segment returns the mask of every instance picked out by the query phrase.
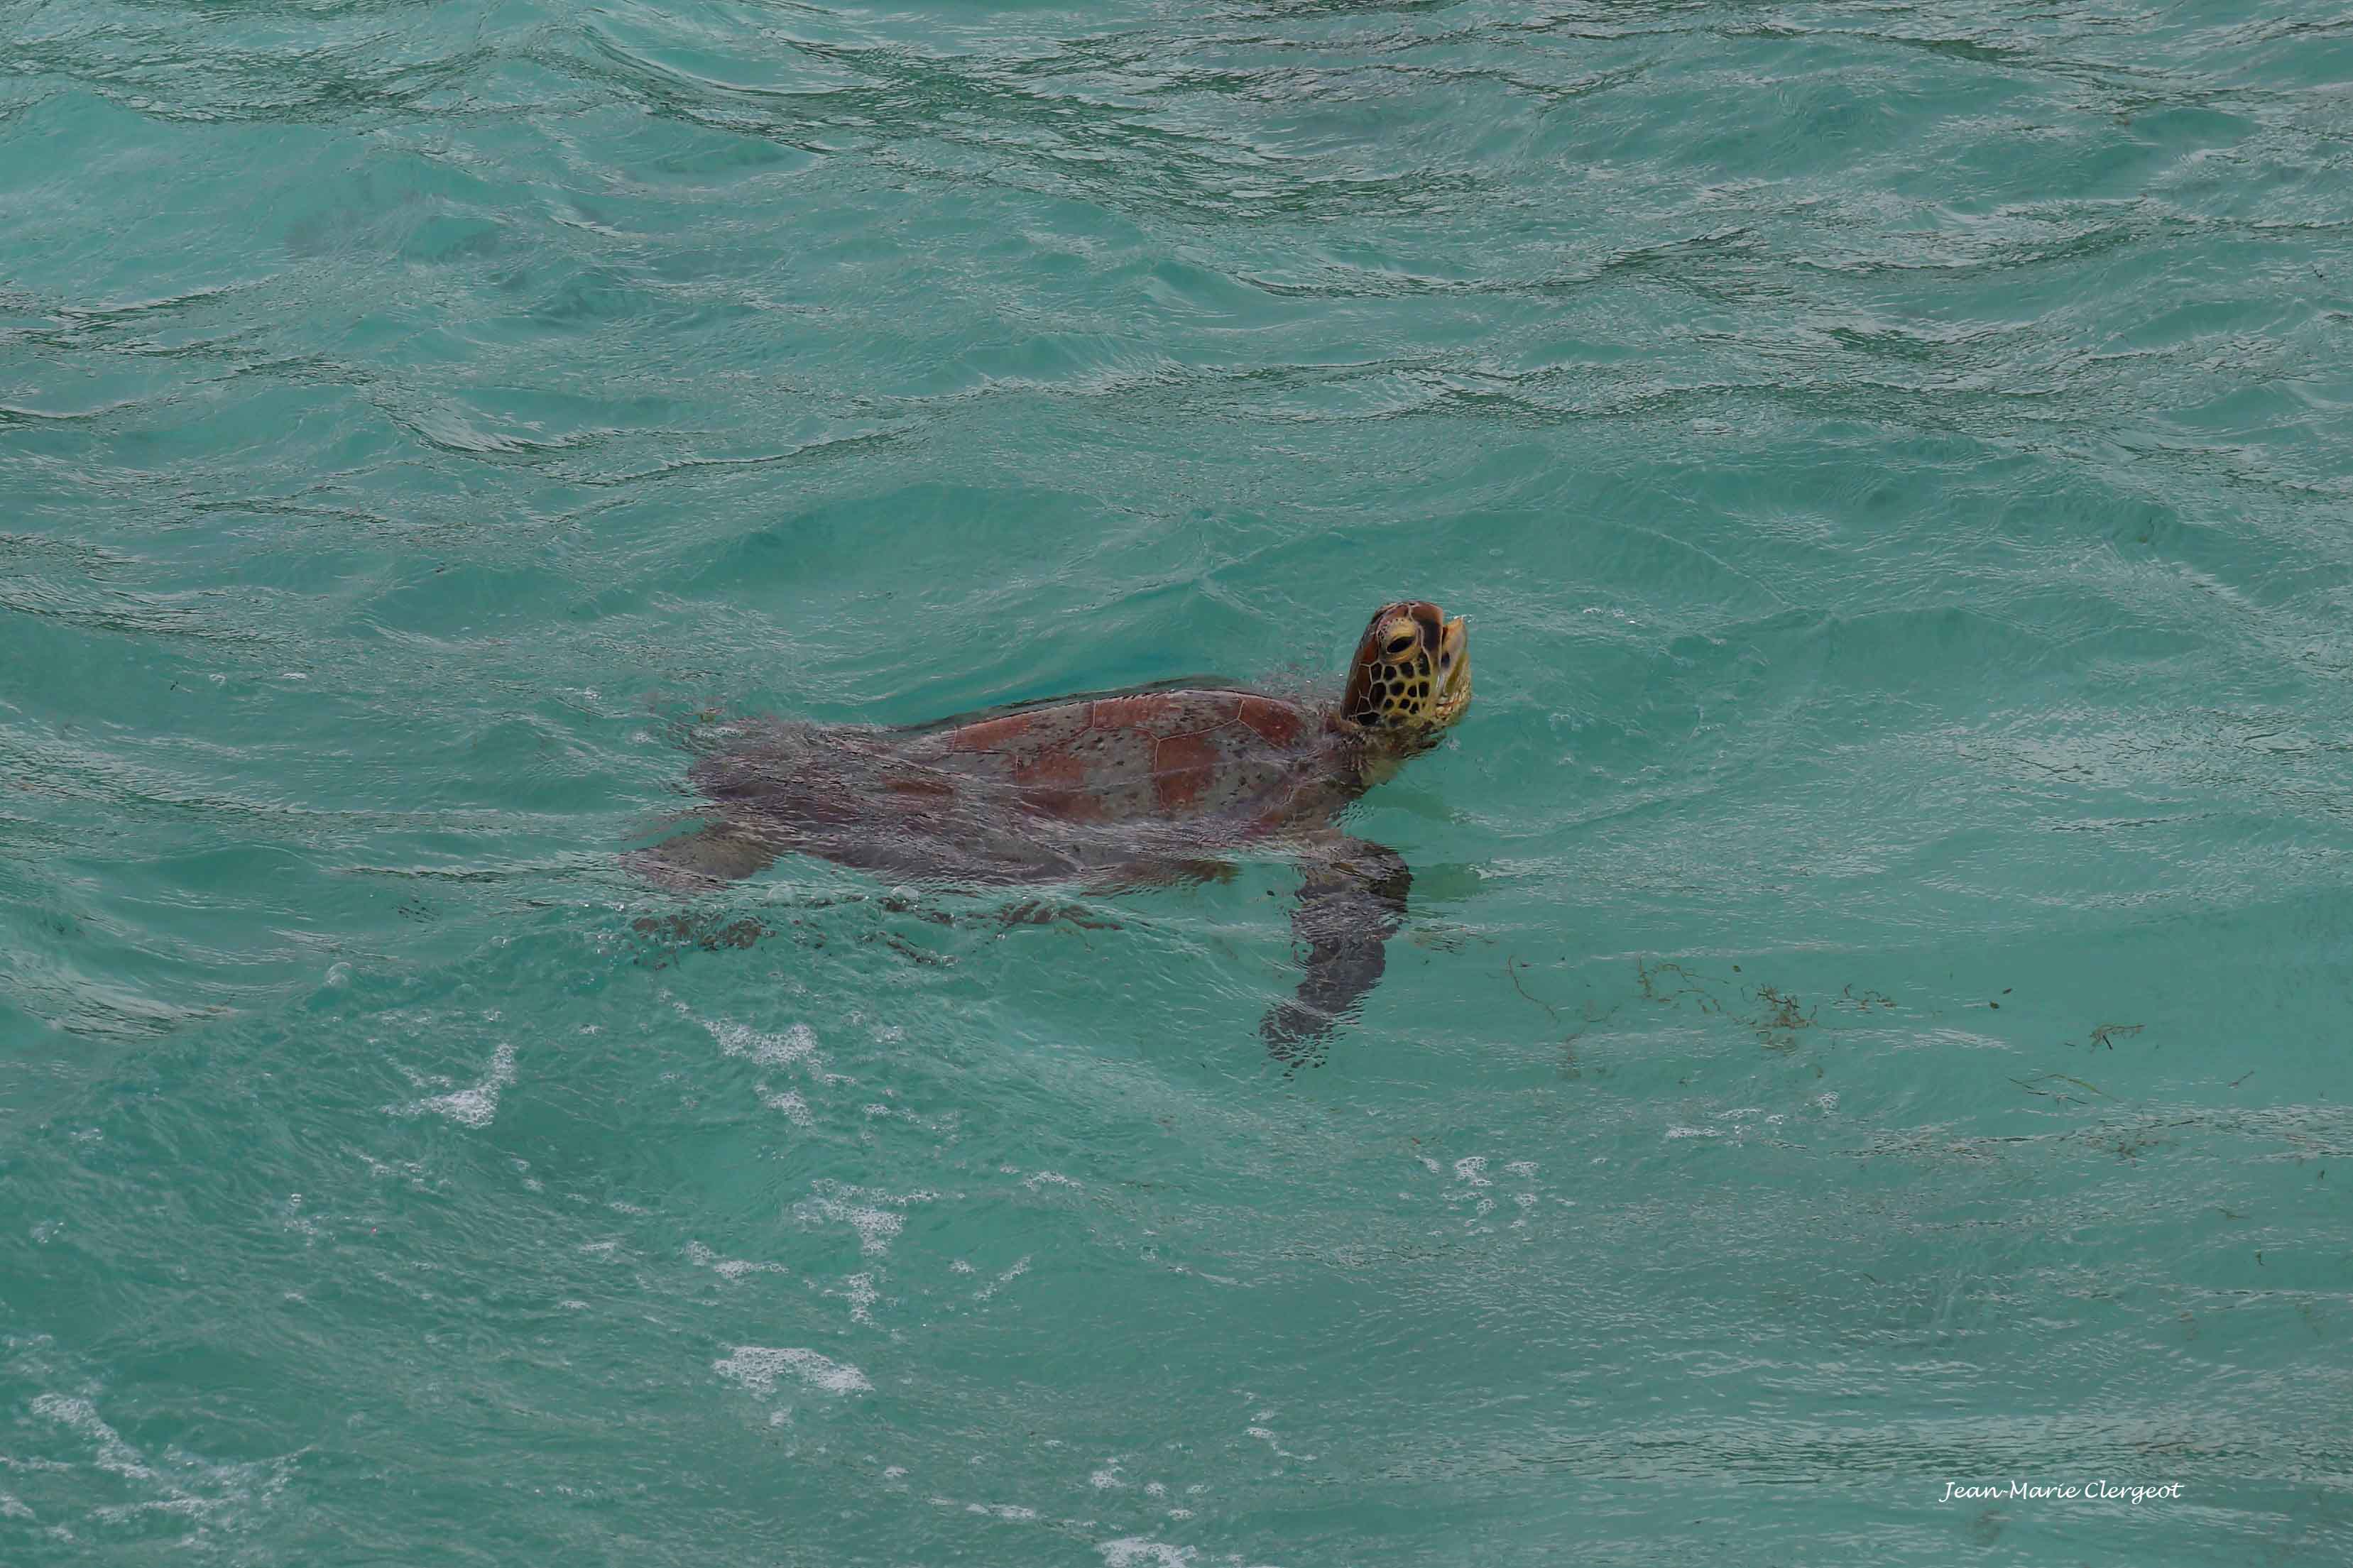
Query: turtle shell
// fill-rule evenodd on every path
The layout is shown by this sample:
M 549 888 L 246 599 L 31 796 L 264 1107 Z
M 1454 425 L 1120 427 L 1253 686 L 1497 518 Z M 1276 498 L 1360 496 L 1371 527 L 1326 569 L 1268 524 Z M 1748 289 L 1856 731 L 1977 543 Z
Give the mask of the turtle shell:
M 1066 820 L 1103 823 L 1266 812 L 1288 798 L 1320 726 L 1310 711 L 1290 701 L 1249 692 L 1177 689 L 1057 703 L 934 731 L 924 748 L 935 768 L 1004 784 L 1033 812 Z

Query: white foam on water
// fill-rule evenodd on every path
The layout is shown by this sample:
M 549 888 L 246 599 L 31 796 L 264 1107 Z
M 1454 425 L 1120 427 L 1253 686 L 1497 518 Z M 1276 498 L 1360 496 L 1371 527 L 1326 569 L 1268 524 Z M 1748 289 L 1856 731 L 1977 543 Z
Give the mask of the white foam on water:
M 97 1450 L 93 1462 L 99 1468 L 130 1479 L 153 1479 L 154 1472 L 142 1462 L 138 1452 L 121 1439 L 117 1432 L 100 1417 L 93 1405 L 87 1399 L 44 1393 L 30 1403 L 32 1411 L 68 1426 L 93 1442 Z
M 713 1363 L 712 1370 L 742 1384 L 762 1397 L 774 1393 L 778 1379 L 790 1373 L 810 1387 L 840 1394 L 871 1392 L 873 1384 L 859 1368 L 804 1348 L 773 1348 L 745 1345 L 734 1347 L 734 1354 Z
M 718 1044 L 724 1056 L 748 1060 L 764 1068 L 797 1068 L 820 1086 L 855 1081 L 846 1076 L 828 1071 L 818 1052 L 818 1039 L 813 1028 L 806 1023 L 793 1022 L 779 1032 L 767 1033 L 730 1018 L 699 1018 L 683 1002 L 672 1001 L 672 1005 L 700 1025 Z M 764 1106 L 782 1112 L 798 1126 L 812 1126 L 814 1118 L 808 1101 L 796 1089 L 776 1089 L 765 1081 L 754 1086 Z
M 1035 1510 L 1018 1505 L 968 1502 L 964 1506 L 966 1512 L 989 1516 L 1010 1521 L 1034 1521 L 1039 1517 Z
M 813 1030 L 804 1023 L 791 1024 L 780 1034 L 764 1034 L 736 1021 L 723 1019 L 697 1019 L 715 1039 L 725 1056 L 745 1058 L 762 1066 L 785 1067 L 811 1057 L 819 1044 Z
M 867 1256 L 881 1256 L 887 1253 L 889 1241 L 903 1227 L 903 1217 L 871 1205 L 847 1209 L 841 1215 L 857 1230 L 860 1237 L 860 1252 Z
M 938 1200 L 939 1194 L 925 1189 L 899 1194 L 821 1180 L 814 1183 L 815 1195 L 795 1205 L 794 1215 L 805 1223 L 843 1223 L 858 1232 L 861 1255 L 869 1257 L 886 1257 L 890 1243 L 904 1226 L 903 1216 L 882 1205 L 904 1206 Z
M 438 1114 L 460 1125 L 477 1128 L 489 1125 L 495 1117 L 501 1091 L 516 1081 L 515 1049 L 510 1043 L 497 1046 L 486 1079 L 473 1087 L 419 1100 L 402 1106 L 385 1108 L 387 1113 L 403 1117 Z
M 1003 1287 L 1028 1271 L 1031 1260 L 1029 1255 L 1024 1255 L 992 1281 L 976 1291 L 973 1297 L 976 1301 L 987 1301 Z
M 780 1263 L 721 1258 L 711 1248 L 699 1241 L 690 1240 L 683 1248 L 689 1262 L 710 1269 L 726 1279 L 736 1279 L 756 1273 L 790 1274 L 788 1268 Z
M 216 1463 L 176 1447 L 167 1447 L 154 1464 L 120 1436 L 88 1398 L 45 1393 L 30 1401 L 31 1413 L 59 1424 L 92 1446 L 91 1466 L 123 1479 L 151 1495 L 131 1502 L 109 1504 L 90 1510 L 95 1519 L 117 1524 L 141 1515 L 175 1515 L 195 1522 L 197 1531 L 181 1544 L 202 1542 L 210 1528 L 237 1522 L 238 1505 L 272 1502 L 284 1491 L 291 1473 L 292 1457 L 240 1463 Z M 11 1494 L 0 1493 L 0 1518 L 35 1518 L 32 1510 Z M 10 1460 L 10 1468 L 70 1471 L 74 1466 Z M 71 1540 L 71 1533 L 61 1525 L 51 1527 L 52 1533 Z
M 1132 1536 L 1098 1543 L 1096 1549 L 1105 1558 L 1105 1568 L 1183 1568 L 1198 1554 L 1194 1549 Z

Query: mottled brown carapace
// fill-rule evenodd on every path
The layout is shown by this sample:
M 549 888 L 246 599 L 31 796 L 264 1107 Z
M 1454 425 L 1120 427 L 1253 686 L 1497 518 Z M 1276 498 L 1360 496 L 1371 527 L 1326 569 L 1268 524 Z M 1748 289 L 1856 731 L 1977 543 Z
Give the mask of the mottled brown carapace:
M 1002 778 L 1031 811 L 1073 822 L 1107 822 L 1155 813 L 1173 820 L 1208 812 L 1239 812 L 1255 806 L 1261 817 L 1280 813 L 1286 797 L 1274 776 L 1319 727 L 1313 714 L 1286 700 L 1234 691 L 1183 690 L 1111 697 L 1019 712 L 950 730 L 944 767 L 954 772 Z

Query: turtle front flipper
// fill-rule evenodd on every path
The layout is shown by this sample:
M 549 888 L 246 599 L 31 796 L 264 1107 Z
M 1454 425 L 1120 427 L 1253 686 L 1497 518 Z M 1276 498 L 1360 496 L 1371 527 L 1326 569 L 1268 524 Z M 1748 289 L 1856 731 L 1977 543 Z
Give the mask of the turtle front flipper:
M 1259 1030 L 1271 1056 L 1292 1065 L 1316 1058 L 1323 1039 L 1378 981 L 1385 968 L 1385 943 L 1403 921 L 1412 877 L 1401 856 L 1379 844 L 1336 834 L 1316 842 L 1303 862 L 1303 879 L 1293 914 L 1293 939 L 1305 950 L 1303 974 L 1293 998 L 1270 1009 Z

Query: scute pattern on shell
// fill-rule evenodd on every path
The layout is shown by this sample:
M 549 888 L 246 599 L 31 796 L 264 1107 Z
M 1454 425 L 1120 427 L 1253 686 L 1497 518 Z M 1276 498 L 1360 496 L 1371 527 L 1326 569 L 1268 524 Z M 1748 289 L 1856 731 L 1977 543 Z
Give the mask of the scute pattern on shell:
M 1281 789 L 1301 742 L 1314 731 L 1308 715 L 1286 701 L 1241 692 L 1176 691 L 1098 699 L 1004 715 L 950 731 L 944 765 L 955 771 L 998 778 L 1013 786 L 1028 809 L 1067 820 L 1102 822 L 1249 809 Z

